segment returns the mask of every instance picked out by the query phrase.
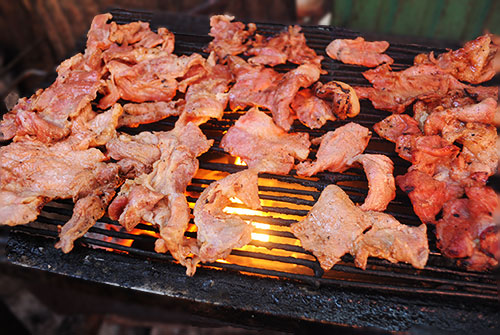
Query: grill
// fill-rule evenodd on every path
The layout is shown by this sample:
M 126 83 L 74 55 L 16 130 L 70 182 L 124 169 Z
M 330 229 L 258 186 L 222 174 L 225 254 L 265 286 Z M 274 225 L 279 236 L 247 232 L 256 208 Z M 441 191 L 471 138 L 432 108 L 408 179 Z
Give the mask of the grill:
M 104 218 L 76 243 L 75 250 L 66 256 L 51 247 L 57 235 L 57 225 L 62 225 L 71 217 L 73 202 L 62 200 L 47 204 L 36 222 L 28 226 L 13 227 L 7 249 L 9 259 L 13 264 L 95 282 L 128 288 L 135 291 L 199 302 L 270 317 L 331 325 L 372 326 L 393 330 L 403 330 L 420 323 L 451 329 L 471 329 L 478 326 L 471 323 L 481 315 L 484 328 L 499 327 L 498 282 L 492 273 L 467 272 L 441 256 L 435 245 L 433 233 L 429 232 L 431 253 L 425 270 L 417 270 L 406 264 L 392 264 L 386 260 L 370 259 L 366 270 L 356 269 L 351 256 L 347 256 L 330 271 L 324 272 L 312 254 L 304 250 L 289 229 L 290 224 L 304 217 L 327 185 L 335 183 L 345 190 L 354 202 L 362 202 L 367 193 L 367 183 L 363 170 L 351 169 L 344 173 L 323 172 L 312 178 L 298 177 L 294 170 L 287 176 L 259 174 L 259 196 L 263 205 L 263 211 L 250 211 L 235 204 L 232 210 L 256 225 L 252 241 L 248 246 L 233 250 L 228 259 L 202 265 L 193 278 L 185 277 L 183 268 L 168 254 L 156 254 L 153 249 L 158 230 L 148 224 L 140 224 L 131 232 L 125 232 L 117 222 Z M 238 160 L 223 151 L 218 145 L 224 133 L 244 112 L 228 110 L 221 121 L 212 120 L 200 126 L 208 138 L 215 140 L 214 146 L 200 158 L 200 169 L 186 190 L 191 208 L 206 186 L 225 175 L 245 169 Z M 209 27 L 207 17 L 180 16 L 113 10 L 113 19 L 121 24 L 139 20 L 151 22 L 152 29 L 163 25 L 176 34 L 176 54 L 201 53 L 211 39 L 207 34 Z M 309 47 L 325 57 L 322 67 L 329 72 L 321 77 L 321 81 L 339 80 L 354 85 L 368 84 L 361 74 L 364 68 L 339 63 L 326 57 L 325 48 L 333 38 L 354 38 L 360 34 L 333 27 L 303 26 Z M 360 115 L 353 119 L 330 122 L 320 130 L 312 130 L 297 122 L 293 124 L 294 131 L 307 132 L 313 138 L 348 122 L 353 121 L 369 128 L 390 114 L 375 109 L 363 100 Z M 408 67 L 418 53 L 434 51 L 439 53 L 446 49 L 392 42 L 387 53 L 396 60 L 393 68 L 398 70 Z M 403 223 L 411 225 L 420 224 L 406 195 L 399 191 L 386 211 Z M 395 162 L 395 175 L 404 174 L 409 164 L 394 153 L 394 146 L 374 133 L 366 152 L 385 154 Z M 147 130 L 172 130 L 176 119 L 170 118 L 159 122 L 125 130 L 132 134 Z M 257 23 L 260 34 L 274 34 L 284 29 L 282 25 Z M 197 236 L 191 227 L 187 233 L 191 237 Z M 314 159 L 317 147 L 313 147 L 310 158 Z

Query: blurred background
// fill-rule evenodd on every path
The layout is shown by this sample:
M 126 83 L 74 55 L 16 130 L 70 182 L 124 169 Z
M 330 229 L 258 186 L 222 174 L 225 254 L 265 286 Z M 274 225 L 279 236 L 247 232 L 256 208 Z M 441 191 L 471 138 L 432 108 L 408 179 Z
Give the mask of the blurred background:
M 111 8 L 138 9 L 153 12 L 169 12 L 181 15 L 204 16 L 219 13 L 232 14 L 240 21 L 334 25 L 347 28 L 374 36 L 401 36 L 408 41 L 419 41 L 440 40 L 447 45 L 455 45 L 474 38 L 486 31 L 500 35 L 500 0 L 269 0 L 81 0 L 29 0 L 7 1 L 0 1 L 0 114 L 12 107 L 20 96 L 30 95 L 47 80 L 61 60 L 73 54 L 79 42 L 83 40 L 93 17 Z M 229 327 L 215 330 L 183 325 L 174 325 L 169 328 L 161 326 L 139 324 L 111 316 L 86 317 L 79 315 L 65 316 L 50 311 L 18 282 L 1 270 L 0 275 L 0 307 L 3 317 L 10 321 L 2 325 L 2 334 L 73 334 L 82 333 L 115 334 L 262 334 L 262 332 L 243 330 Z M 6 229 L 0 230 L 0 265 L 7 265 L 4 249 L 7 238 Z

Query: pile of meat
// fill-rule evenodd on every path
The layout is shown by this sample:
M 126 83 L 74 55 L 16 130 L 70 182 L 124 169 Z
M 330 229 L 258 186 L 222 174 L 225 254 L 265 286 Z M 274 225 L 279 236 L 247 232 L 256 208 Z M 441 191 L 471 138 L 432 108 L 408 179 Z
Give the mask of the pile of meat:
M 333 44 L 326 52 L 346 62 L 367 57 L 362 63 L 371 66 L 386 63 L 365 76 L 374 80 L 374 88 L 353 88 L 341 82 L 320 83 L 322 57 L 308 46 L 299 26 L 292 26 L 275 36 L 267 37 L 257 34 L 255 25 L 234 22 L 232 17 L 220 15 L 211 18 L 209 57 L 194 53 L 186 57 L 174 54 L 174 35 L 163 27 L 154 32 L 143 21 L 120 25 L 110 21 L 111 14 L 95 16 L 89 31 L 85 52 L 62 62 L 52 85 L 19 102 L 0 122 L 0 140 L 7 142 L 0 149 L 0 225 L 19 225 L 34 221 L 47 203 L 55 199 L 72 199 L 75 204 L 72 218 L 59 229 L 59 240 L 55 246 L 67 254 L 76 241 L 105 214 L 128 230 L 145 221 L 159 227 L 159 237 L 154 245 L 157 252 L 169 252 L 193 275 L 199 262 L 212 262 L 249 243 L 253 224 L 225 211 L 234 201 L 256 210 L 261 208 L 258 192 L 258 173 L 288 174 L 295 167 L 298 175 L 309 177 L 324 171 L 342 172 L 352 167 L 363 167 L 370 189 L 363 204 L 356 206 L 339 186 L 327 186 L 307 217 L 290 228 L 306 249 L 311 250 L 325 269 L 329 269 L 346 253 L 354 254 L 356 265 L 365 269 L 368 256 L 384 258 L 392 262 L 407 262 L 418 268 L 424 267 L 429 253 L 425 224 L 415 228 L 404 225 L 383 212 L 396 194 L 392 160 L 383 155 L 363 153 L 372 135 L 370 130 L 355 123 L 349 123 L 310 141 L 308 133 L 291 132 L 294 119 L 311 128 L 321 128 L 327 121 L 357 116 L 360 111 L 358 95 L 378 101 L 389 110 L 400 111 L 416 99 L 416 120 L 407 115 L 395 115 L 379 124 L 376 129 L 382 136 L 397 142 L 400 154 L 414 164 L 411 171 L 396 181 L 413 199 L 416 213 L 426 222 L 436 222 L 440 245 L 448 256 L 469 242 L 468 260 L 489 259 L 498 238 L 498 229 L 488 223 L 497 200 L 484 184 L 496 168 L 496 156 L 489 145 L 496 140 L 491 113 L 496 107 L 496 94 L 493 90 L 461 84 L 455 76 L 464 72 L 456 62 L 464 54 L 418 56 L 418 69 L 403 75 L 389 71 L 392 59 L 382 54 L 387 47 L 384 43 L 371 44 L 361 39 Z M 220 144 L 225 151 L 244 160 L 249 168 L 230 175 L 209 185 L 198 198 L 193 211 L 197 234 L 196 239 L 185 236 L 192 215 L 186 198 L 186 188 L 198 170 L 198 158 L 214 144 L 198 127 L 210 119 L 221 119 L 228 104 L 232 110 L 250 108 L 225 134 Z M 174 128 L 169 131 L 129 133 L 125 129 L 160 120 L 178 115 Z M 411 72 L 424 77 L 430 73 L 439 86 L 425 85 L 426 92 L 411 92 L 420 82 L 404 82 Z M 491 77 L 490 60 L 492 51 L 488 51 L 482 69 L 473 83 Z M 290 72 L 277 71 L 274 66 L 287 63 L 297 64 Z M 312 145 L 319 145 L 314 161 L 309 160 Z M 433 218 L 443 206 L 443 214 L 440 220 Z M 457 224 L 470 226 L 465 234 Z M 462 145 L 462 150 L 452 143 L 456 141 Z
M 414 65 L 402 71 L 392 71 L 388 61 L 383 58 L 376 62 L 371 61 L 377 54 L 370 56 L 368 62 L 359 62 L 360 65 L 373 66 L 385 62 L 376 68 L 363 73 L 364 77 L 374 86 L 354 88 L 361 99 L 369 99 L 376 108 L 395 113 L 374 126 L 374 130 L 382 137 L 395 143 L 397 154 L 412 164 L 407 173 L 396 178 L 397 185 L 410 196 L 415 212 L 423 222 L 434 225 L 439 248 L 445 257 L 456 258 L 470 270 L 482 271 L 497 266 L 500 259 L 500 223 L 494 219 L 494 213 L 499 207 L 499 198 L 487 184 L 488 178 L 497 172 L 499 159 L 497 130 L 495 126 L 499 126 L 498 87 L 471 86 L 490 80 L 500 69 L 500 49 L 487 34 L 465 44 L 463 48 L 441 54 L 437 57 L 432 53 L 415 56 Z M 337 42 L 331 44 L 332 54 L 342 61 L 350 62 L 353 51 L 342 51 L 350 46 Z M 413 113 L 403 114 L 413 102 Z M 384 52 L 382 48 L 376 52 Z

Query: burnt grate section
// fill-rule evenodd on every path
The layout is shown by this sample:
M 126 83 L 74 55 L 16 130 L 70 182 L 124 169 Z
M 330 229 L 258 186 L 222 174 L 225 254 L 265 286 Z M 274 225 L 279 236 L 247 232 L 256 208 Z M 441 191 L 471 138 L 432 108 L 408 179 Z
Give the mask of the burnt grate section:
M 384 260 L 370 258 L 366 271 L 355 267 L 351 256 L 347 256 L 331 270 L 325 273 L 311 254 L 300 247 L 300 243 L 290 231 L 289 226 L 306 215 L 326 186 L 334 182 L 345 190 L 354 202 L 362 202 L 367 193 L 366 177 L 361 169 L 351 169 L 344 173 L 323 172 L 312 178 L 298 177 L 294 170 L 288 175 L 259 174 L 259 194 L 263 207 L 263 211 L 250 211 L 235 204 L 235 210 L 239 211 L 242 218 L 255 223 L 255 237 L 249 245 L 233 251 L 227 260 L 201 265 L 208 271 L 224 270 L 236 272 L 243 276 L 250 275 L 285 279 L 318 287 L 331 287 L 356 290 L 361 289 L 379 293 L 399 294 L 416 296 L 421 295 L 439 298 L 443 296 L 494 302 L 498 299 L 498 286 L 493 274 L 468 272 L 455 266 L 453 262 L 442 257 L 435 245 L 433 234 L 429 232 L 431 252 L 428 264 L 423 270 L 417 270 L 406 264 L 392 264 Z M 78 241 L 92 255 L 92 248 L 98 248 L 108 253 L 160 262 L 176 263 L 170 254 L 158 254 L 153 251 L 154 242 L 158 234 L 157 229 L 147 224 L 138 225 L 132 232 L 125 232 L 117 222 L 104 218 Z M 223 134 L 245 111 L 227 111 L 221 121 L 210 121 L 200 127 L 209 138 L 215 140 L 214 146 L 200 158 L 200 169 L 188 188 L 188 202 L 192 207 L 203 190 L 213 181 L 245 168 L 218 146 Z M 211 38 L 205 34 L 209 30 L 208 18 L 192 17 L 193 22 L 168 21 L 164 17 L 142 12 L 114 11 L 113 16 L 118 23 L 126 23 L 137 20 L 150 21 L 153 27 L 165 26 L 176 34 L 176 54 L 202 53 Z M 322 66 L 329 72 L 320 79 L 324 82 L 335 79 L 354 85 L 369 84 L 362 76 L 363 67 L 346 65 L 328 58 L 324 51 L 329 42 L 336 38 L 354 38 L 358 33 L 332 27 L 305 27 L 303 29 L 309 45 L 318 53 L 326 56 Z M 28 234 L 53 239 L 57 238 L 57 227 L 64 224 L 72 214 L 72 202 L 62 200 L 47 205 L 37 221 L 29 226 L 14 227 L 14 239 L 25 238 L 29 240 Z M 311 137 L 317 137 L 348 122 L 356 122 L 371 129 L 375 123 L 388 116 L 388 112 L 376 110 L 368 103 L 362 101 L 360 114 L 355 118 L 343 121 L 329 122 L 321 129 L 312 130 L 296 122 L 293 126 L 294 131 L 308 132 Z M 393 69 L 403 69 L 411 65 L 414 56 L 419 53 L 432 51 L 441 52 L 445 50 L 425 47 L 418 45 L 393 43 L 387 53 L 396 60 Z M 405 224 L 416 225 L 421 224 L 413 212 L 408 198 L 398 190 L 396 198 L 389 206 L 387 212 Z M 393 145 L 383 140 L 374 133 L 366 152 L 386 154 L 395 162 L 395 175 L 405 173 L 409 164 L 396 156 Z M 125 130 L 132 134 L 147 130 L 163 131 L 172 129 L 177 118 L 170 118 L 159 122 Z M 259 33 L 274 34 L 282 30 L 285 26 L 270 24 L 258 24 Z M 196 237 L 192 221 L 186 236 Z M 313 147 L 310 158 L 314 158 L 317 147 Z M 289 66 L 281 66 L 280 70 L 289 70 Z

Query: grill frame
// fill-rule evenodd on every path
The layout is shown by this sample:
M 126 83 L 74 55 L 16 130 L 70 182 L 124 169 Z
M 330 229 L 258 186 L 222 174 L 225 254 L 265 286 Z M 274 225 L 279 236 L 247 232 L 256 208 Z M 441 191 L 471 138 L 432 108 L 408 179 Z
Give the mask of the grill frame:
M 180 280 L 184 275 L 181 267 L 172 262 L 173 258 L 168 254 L 158 254 L 144 248 L 127 247 L 89 237 L 80 238 L 79 243 L 124 251 L 127 255 L 98 250 L 91 250 L 77 246 L 68 256 L 48 247 L 56 236 L 56 225 L 65 223 L 42 215 L 38 221 L 53 229 L 28 226 L 14 227 L 8 246 L 8 258 L 14 264 L 99 283 L 104 283 L 174 298 L 181 298 L 174 290 L 164 290 L 157 287 L 163 283 L 160 278 L 155 284 L 148 278 L 147 283 L 141 284 L 135 281 L 133 285 L 116 275 L 110 276 L 104 267 L 98 277 L 77 270 L 80 275 L 70 272 L 87 257 L 113 260 L 119 259 L 124 262 L 128 259 L 162 267 L 162 272 L 175 271 L 177 281 L 182 280 L 191 289 L 207 281 L 225 280 L 229 275 L 234 281 L 244 280 L 247 289 L 264 279 L 272 291 L 279 291 L 282 284 L 286 283 L 299 290 L 321 291 L 319 299 L 323 304 L 330 299 L 338 299 L 338 294 L 347 294 L 350 298 L 371 304 L 383 301 L 388 293 L 397 311 L 408 308 L 409 304 L 427 306 L 435 304 L 444 311 L 451 303 L 480 302 L 485 308 L 479 312 L 496 318 L 500 315 L 493 312 L 498 303 L 498 283 L 493 274 L 467 272 L 454 266 L 451 262 L 440 257 L 436 249 L 432 250 L 430 266 L 421 271 L 404 264 L 391 264 L 387 261 L 370 259 L 368 269 L 364 271 L 351 266 L 353 257 L 345 256 L 346 263 L 336 265 L 333 271 L 353 275 L 368 275 L 378 278 L 380 282 L 351 281 L 320 277 L 324 274 L 317 261 L 270 255 L 258 255 L 241 250 L 234 250 L 232 255 L 243 257 L 262 258 L 286 263 L 291 262 L 311 269 L 312 275 L 305 275 L 246 267 L 238 264 L 212 263 L 201 267 L 193 279 Z M 359 171 L 354 174 L 321 173 L 318 180 L 298 178 L 292 170 L 291 175 L 283 176 L 260 174 L 260 178 L 300 184 L 317 190 L 279 190 L 266 186 L 259 187 L 261 199 L 277 201 L 283 200 L 292 204 L 312 206 L 319 196 L 322 189 L 332 182 L 357 182 L 366 180 Z M 176 53 L 183 54 L 200 51 L 200 46 L 208 44 L 209 36 L 198 36 L 195 29 L 200 29 L 202 20 L 208 28 L 208 18 L 190 18 L 198 23 L 185 30 L 187 22 L 166 14 L 156 16 L 151 13 L 114 10 L 112 14 L 116 23 L 127 23 L 138 19 L 151 22 L 152 27 L 165 26 L 176 34 Z M 308 305 L 281 297 L 291 307 L 277 310 L 272 316 L 339 325 L 374 326 L 390 330 L 407 329 L 410 324 L 402 321 L 398 325 L 378 322 L 376 314 L 367 322 L 363 322 L 359 316 L 350 315 L 351 322 L 343 322 L 347 316 L 342 313 L 334 316 L 319 312 L 308 311 Z M 324 55 L 325 41 L 341 37 L 350 38 L 360 35 L 347 30 L 331 27 L 305 27 L 303 29 L 309 45 Z M 323 66 L 328 72 L 321 80 L 343 80 L 351 84 L 368 84 L 360 73 L 365 68 L 344 65 L 326 58 Z M 372 127 L 374 119 L 378 120 L 391 113 L 377 111 L 368 103 L 362 102 L 361 118 L 332 123 L 320 130 L 311 130 L 295 122 L 294 130 L 308 132 L 313 136 L 320 136 L 326 129 L 352 121 Z M 417 53 L 430 51 L 441 52 L 445 50 L 414 45 L 392 44 L 387 53 L 396 60 L 394 69 L 405 68 Z M 399 158 L 382 139 L 373 133 L 367 153 L 389 153 L 400 173 L 409 165 Z M 226 130 L 243 112 L 230 112 L 225 115 L 223 121 L 211 121 L 201 126 L 205 133 L 221 132 Z M 116 238 L 132 239 L 141 242 L 152 243 L 153 238 L 94 227 L 89 232 Z M 254 313 L 263 313 L 259 308 L 227 303 L 224 299 L 219 302 L 210 288 L 205 302 Z M 207 162 L 202 156 L 200 160 L 200 169 L 222 171 L 232 173 L 245 168 L 231 164 Z M 170 118 L 151 125 L 131 129 L 130 133 L 148 130 L 170 130 L 173 126 L 176 118 Z M 271 207 L 266 211 L 305 216 L 307 209 L 279 209 Z M 364 198 L 351 193 L 365 194 L 367 189 L 343 185 L 355 202 Z M 194 178 L 187 191 L 198 191 L 211 180 Z M 257 24 L 259 29 L 269 33 L 279 32 L 285 26 L 272 24 Z M 462 320 L 443 312 L 443 316 L 435 317 L 427 315 L 421 319 L 439 320 L 440 324 L 446 324 L 445 319 Z M 399 192 L 393 204 L 402 207 L 411 205 L 406 196 Z M 206 135 L 217 141 L 207 155 L 223 155 L 223 150 L 217 147 L 220 136 Z M 68 209 L 49 206 L 44 209 L 45 213 L 68 215 Z M 294 221 L 285 219 L 264 219 L 277 226 L 288 226 Z M 415 216 L 396 212 L 396 218 L 417 223 Z M 260 246 L 275 248 L 285 248 L 279 245 L 263 242 L 251 242 Z M 286 198 L 261 194 L 274 191 L 286 193 Z M 200 301 L 200 292 L 196 291 L 198 295 L 186 294 L 188 300 Z M 288 245 L 289 250 L 311 255 L 299 247 Z M 398 285 L 383 284 L 384 279 L 399 280 Z M 455 315 L 465 316 L 468 307 L 461 311 L 454 311 Z M 373 143 L 386 145 L 386 150 L 379 150 Z M 355 312 L 362 315 L 370 312 L 360 309 Z M 41 242 L 44 253 L 36 253 Z M 238 299 L 249 295 L 238 291 Z M 306 294 L 307 299 L 313 299 L 317 294 Z M 117 225 L 110 220 L 103 218 L 102 222 Z M 284 232 L 278 232 L 285 237 L 294 237 Z M 309 196 L 313 200 L 307 200 L 297 196 Z M 166 17 L 175 18 L 170 25 Z M 188 202 L 196 201 L 195 197 L 188 197 Z M 142 229 L 152 229 L 145 225 L 138 225 Z M 418 286 L 417 281 L 423 281 L 425 285 Z M 60 201 L 64 206 L 71 202 Z M 70 261 L 67 265 L 62 264 L 65 260 Z M 213 268 L 226 270 L 216 272 Z M 491 319 L 491 325 L 498 325 Z M 413 282 L 405 286 L 405 281 Z M 260 275 L 270 276 L 263 279 Z

